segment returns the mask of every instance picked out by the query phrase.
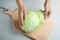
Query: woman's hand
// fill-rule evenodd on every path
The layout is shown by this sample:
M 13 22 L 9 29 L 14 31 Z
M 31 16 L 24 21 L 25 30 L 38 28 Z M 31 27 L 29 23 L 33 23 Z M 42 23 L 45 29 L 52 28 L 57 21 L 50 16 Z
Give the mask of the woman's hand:
M 51 13 L 51 11 L 48 6 L 44 11 L 44 17 L 45 19 L 50 17 Z
M 18 8 L 18 19 L 20 27 L 22 27 L 24 23 L 23 21 L 26 17 L 26 14 L 27 8 L 23 5 L 22 0 L 16 0 Z
M 46 0 L 44 6 L 45 10 L 44 11 L 44 15 L 45 19 L 50 17 L 51 13 L 50 6 L 50 0 Z
M 23 21 L 26 17 L 26 14 L 27 10 L 25 6 L 21 8 L 18 10 L 18 18 L 20 19 L 18 19 L 20 27 L 22 27 L 24 23 Z

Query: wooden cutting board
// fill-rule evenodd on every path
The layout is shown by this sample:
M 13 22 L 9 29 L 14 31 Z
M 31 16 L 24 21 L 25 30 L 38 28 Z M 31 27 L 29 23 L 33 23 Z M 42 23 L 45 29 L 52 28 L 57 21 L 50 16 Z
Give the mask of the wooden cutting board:
M 47 38 L 53 26 L 53 21 L 50 19 L 46 19 L 44 24 L 37 30 L 29 33 L 24 32 L 19 26 L 18 21 L 18 9 L 14 10 L 12 10 L 8 9 L 8 11 L 4 11 L 7 13 L 12 16 L 13 22 L 13 28 L 17 31 L 22 33 L 31 38 L 35 40 L 47 40 Z

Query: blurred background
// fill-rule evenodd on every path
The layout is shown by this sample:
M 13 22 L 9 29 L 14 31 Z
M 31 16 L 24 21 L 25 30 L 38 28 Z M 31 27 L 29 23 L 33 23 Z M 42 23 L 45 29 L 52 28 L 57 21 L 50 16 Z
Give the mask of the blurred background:
M 0 40 L 31 40 L 31 39 L 23 35 L 23 34 L 16 31 L 12 28 L 12 19 L 10 15 L 9 17 L 9 15 L 4 13 L 2 9 L 0 9 Z M 60 40 L 60 0 L 51 0 L 51 8 L 52 14 L 50 18 L 54 21 L 54 25 L 47 39 L 48 40 Z M 22 0 L 25 6 L 32 10 L 43 9 L 44 9 L 43 5 L 45 0 Z M 17 8 L 16 0 L 0 0 L 0 7 L 2 7 L 14 10 Z

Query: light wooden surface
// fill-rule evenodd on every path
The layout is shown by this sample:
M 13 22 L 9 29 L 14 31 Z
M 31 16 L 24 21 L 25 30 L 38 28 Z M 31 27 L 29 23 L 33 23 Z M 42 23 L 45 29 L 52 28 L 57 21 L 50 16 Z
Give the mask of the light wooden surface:
M 4 11 L 7 13 L 12 16 L 13 22 L 13 27 L 16 31 L 21 32 L 27 36 L 32 38 L 36 40 L 47 40 L 47 38 L 53 26 L 53 21 L 50 19 L 46 19 L 44 24 L 37 30 L 29 33 L 24 32 L 19 26 L 18 21 L 18 9 L 14 11 L 9 9 L 7 10 L 9 11 Z

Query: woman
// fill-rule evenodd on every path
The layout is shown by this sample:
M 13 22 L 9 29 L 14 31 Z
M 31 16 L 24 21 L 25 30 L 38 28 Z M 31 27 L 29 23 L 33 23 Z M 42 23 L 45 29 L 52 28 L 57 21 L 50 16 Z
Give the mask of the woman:
M 23 5 L 22 0 L 16 0 L 18 7 L 19 11 L 18 9 L 19 21 L 20 26 L 23 26 L 24 22 L 22 21 L 26 18 L 26 14 L 27 8 Z M 50 0 L 45 0 L 44 7 L 45 10 L 44 11 L 45 15 L 44 13 L 45 17 L 45 18 L 49 18 L 50 14 Z

